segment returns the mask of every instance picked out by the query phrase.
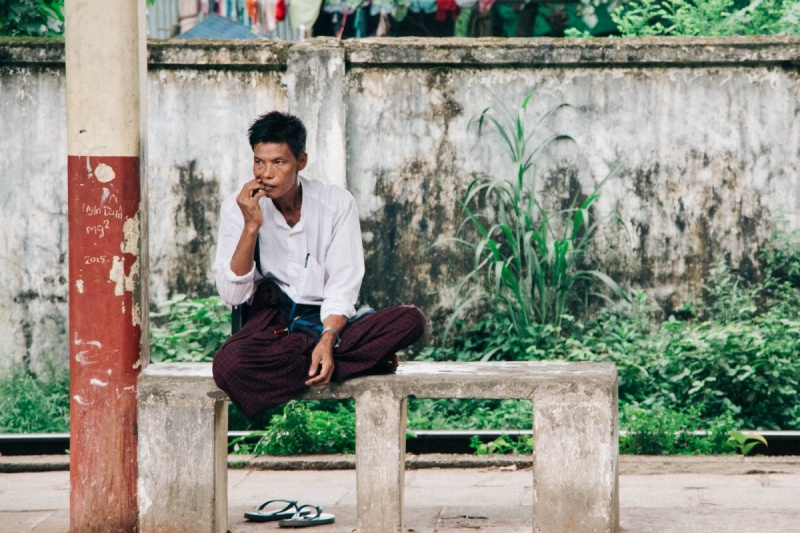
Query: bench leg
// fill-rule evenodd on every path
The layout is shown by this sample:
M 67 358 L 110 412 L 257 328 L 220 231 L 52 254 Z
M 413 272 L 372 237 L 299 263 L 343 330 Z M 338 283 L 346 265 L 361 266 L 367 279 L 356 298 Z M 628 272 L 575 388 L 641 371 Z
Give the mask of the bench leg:
M 359 533 L 396 533 L 402 531 L 402 518 L 405 459 L 406 398 L 394 396 L 389 390 L 368 390 L 356 398 L 357 524 Z
M 540 386 L 535 391 L 533 400 L 534 418 L 533 429 L 534 441 L 533 464 L 533 533 L 597 532 L 616 533 L 619 527 L 618 472 L 617 468 L 618 448 L 618 405 L 616 379 L 614 384 L 579 385 L 567 383 Z
M 226 402 L 212 400 L 197 390 L 183 390 L 176 382 L 164 383 L 140 379 L 138 397 L 138 489 L 140 533 L 168 532 L 173 533 L 227 533 L 227 439 L 228 415 Z

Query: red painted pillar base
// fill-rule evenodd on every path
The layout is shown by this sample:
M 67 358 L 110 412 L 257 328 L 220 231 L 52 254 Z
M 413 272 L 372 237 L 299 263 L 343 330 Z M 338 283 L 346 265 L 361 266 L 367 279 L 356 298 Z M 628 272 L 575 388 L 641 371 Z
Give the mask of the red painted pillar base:
M 68 156 L 69 235 L 70 245 L 69 269 L 70 273 L 69 313 L 70 326 L 71 419 L 71 533 L 100 532 L 133 532 L 137 530 L 136 469 L 136 382 L 140 367 L 142 320 L 139 274 L 140 270 L 141 224 L 139 157 L 96 157 Z

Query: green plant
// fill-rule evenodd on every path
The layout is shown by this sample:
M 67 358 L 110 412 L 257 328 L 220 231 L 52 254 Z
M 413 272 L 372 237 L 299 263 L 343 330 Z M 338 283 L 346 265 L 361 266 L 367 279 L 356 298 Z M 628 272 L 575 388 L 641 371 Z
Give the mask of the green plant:
M 482 442 L 479 436 L 476 435 L 471 438 L 470 446 L 474 451 L 474 455 L 513 454 L 530 454 L 533 450 L 533 436 L 520 436 L 514 439 L 507 435 L 502 435 L 496 439 L 486 443 Z
M 169 301 L 158 305 L 158 311 L 150 315 L 153 320 L 150 343 L 152 362 L 172 361 L 177 362 L 188 362 L 211 361 L 217 350 L 231 333 L 230 314 L 221 298 L 215 297 L 204 299 L 190 299 L 181 294 L 173 296 Z
M 658 406 L 647 409 L 629 405 L 623 408 L 621 426 L 627 430 L 626 434 L 620 438 L 620 452 L 624 454 L 654 455 L 718 454 L 731 452 L 727 438 L 735 422 L 730 415 L 712 419 L 702 419 L 699 408 L 690 408 L 685 411 L 677 411 Z
M 468 400 L 420 399 L 410 398 L 408 402 L 408 429 L 437 429 L 441 430 L 454 429 L 464 430 L 469 429 L 487 430 L 492 429 L 532 429 L 532 405 L 530 400 Z
M 632 0 L 619 6 L 610 14 L 621 35 L 627 37 L 661 35 L 716 36 L 767 34 L 793 34 L 800 33 L 800 3 L 796 0 L 755 0 L 744 2 L 733 0 Z
M 518 109 L 513 111 L 498 98 L 496 108 L 488 107 L 469 124 L 476 123 L 478 136 L 482 134 L 484 125 L 488 124 L 503 141 L 514 169 L 514 175 L 507 179 L 479 178 L 472 181 L 461 204 L 466 216 L 461 225 L 460 235 L 467 226 L 478 232 L 476 243 L 468 237 L 456 238 L 452 241 L 469 249 L 474 257 L 472 270 L 458 282 L 458 293 L 463 295 L 448 326 L 450 332 L 458 314 L 467 309 L 483 305 L 491 320 L 506 320 L 517 337 L 526 338 L 538 333 L 537 326 L 552 325 L 559 329 L 570 304 L 586 300 L 595 281 L 599 280 L 620 296 L 625 296 L 619 286 L 603 272 L 582 268 L 599 221 L 594 219 L 592 208 L 601 187 L 616 172 L 616 166 L 586 198 L 576 196 L 568 207 L 552 213 L 538 200 L 536 157 L 552 142 L 572 139 L 565 135 L 554 134 L 535 145 L 540 126 L 566 104 L 557 105 L 535 121 L 530 129 L 525 114 L 537 91 L 532 91 L 526 95 Z M 486 353 L 483 358 L 488 360 L 493 353 Z
M 487 318 L 474 325 L 456 323 L 457 334 L 449 347 L 429 347 L 419 357 L 430 360 L 479 360 L 489 353 L 495 358 L 518 359 L 611 362 L 617 366 L 620 378 L 619 393 L 621 403 L 648 410 L 660 405 L 668 405 L 676 411 L 685 412 L 695 406 L 703 406 L 703 417 L 709 420 L 731 416 L 737 426 L 758 429 L 800 429 L 800 403 L 797 399 L 800 360 L 797 356 L 797 345 L 800 334 L 800 248 L 798 236 L 790 231 L 776 234 L 771 246 L 758 254 L 761 277 L 756 282 L 747 281 L 719 260 L 706 283 L 706 302 L 685 305 L 665 320 L 658 319 L 661 311 L 650 304 L 644 294 L 598 310 L 585 320 L 576 320 L 565 314 L 561 330 L 551 325 L 537 326 L 537 333 L 521 339 L 507 320 Z M 440 421 L 454 415 L 439 407 L 431 409 L 427 418 Z M 469 417 L 465 411 L 458 417 Z
M 741 455 L 748 455 L 753 449 L 756 446 L 760 443 L 767 447 L 768 445 L 766 439 L 761 435 L 753 433 L 744 434 L 740 431 L 733 431 L 730 436 L 727 442 Z
M 268 427 L 262 431 L 255 431 L 246 437 L 234 440 L 231 444 L 235 452 L 257 455 L 289 455 L 355 453 L 355 414 L 351 404 L 338 404 L 335 411 L 314 410 L 303 402 L 291 401 L 284 406 L 283 413 L 273 415 Z M 254 437 L 260 438 L 255 445 L 250 445 L 245 442 Z
M 0 0 L 0 35 L 44 37 L 61 35 L 63 31 L 64 19 L 64 0 Z
M 67 371 L 53 366 L 48 367 L 40 375 L 36 375 L 20 363 L 15 363 L 0 376 L 0 433 L 69 432 L 69 375 Z

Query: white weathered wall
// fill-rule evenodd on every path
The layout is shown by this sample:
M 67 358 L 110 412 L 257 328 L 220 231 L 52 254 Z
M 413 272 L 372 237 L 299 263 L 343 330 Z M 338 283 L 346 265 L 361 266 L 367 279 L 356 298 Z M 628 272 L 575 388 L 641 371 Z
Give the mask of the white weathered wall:
M 552 148 L 541 159 L 540 187 L 544 201 L 554 206 L 578 193 L 588 194 L 616 161 L 623 160 L 621 173 L 604 187 L 597 215 L 609 215 L 615 207 L 628 230 L 610 224 L 602 230 L 595 252 L 618 278 L 648 291 L 668 309 L 696 296 L 715 256 L 721 254 L 748 275 L 756 271 L 755 253 L 767 243 L 778 217 L 800 227 L 800 82 L 800 39 L 695 39 L 579 41 L 531 40 L 389 40 L 305 43 L 292 50 L 289 43 L 150 42 L 148 172 L 150 223 L 150 294 L 158 302 L 177 292 L 206 296 L 214 292 L 210 271 L 220 200 L 249 178 L 251 155 L 245 131 L 255 116 L 269 109 L 290 109 L 315 128 L 310 137 L 311 173 L 342 183 L 341 146 L 346 146 L 346 183 L 359 202 L 369 269 L 361 297 L 374 306 L 404 301 L 422 306 L 435 323 L 444 316 L 453 294 L 446 288 L 463 265 L 444 249 L 427 248 L 440 237 L 451 235 L 460 218 L 456 201 L 472 178 L 483 175 L 507 176 L 510 168 L 498 138 L 467 132 L 468 120 L 493 103 L 487 88 L 514 108 L 533 87 L 551 93 L 533 101 L 534 116 L 563 101 L 573 106 L 556 114 L 551 131 L 570 134 L 579 142 Z M 40 365 L 47 358 L 66 359 L 66 203 L 63 51 L 58 43 L 0 41 L 0 176 L 2 180 L 0 223 L 0 363 L 24 359 Z

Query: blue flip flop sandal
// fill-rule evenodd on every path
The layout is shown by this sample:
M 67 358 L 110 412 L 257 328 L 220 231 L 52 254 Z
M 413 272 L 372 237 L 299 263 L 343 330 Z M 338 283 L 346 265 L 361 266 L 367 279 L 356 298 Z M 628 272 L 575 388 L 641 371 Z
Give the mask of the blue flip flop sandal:
M 321 507 L 307 504 L 300 506 L 291 518 L 283 519 L 279 521 L 279 527 L 284 528 L 294 528 L 309 527 L 333 523 L 336 517 L 330 513 L 323 513 Z M 312 514 L 310 509 L 315 509 L 317 514 Z
M 297 514 L 303 515 L 310 514 L 311 510 L 304 510 L 301 513 L 297 506 L 297 501 L 293 500 L 276 499 L 264 502 L 261 506 L 259 506 L 256 512 L 244 512 L 245 519 L 255 522 L 263 522 L 274 521 L 293 518 Z M 274 503 L 286 503 L 285 507 L 275 511 L 263 512 L 265 508 Z

